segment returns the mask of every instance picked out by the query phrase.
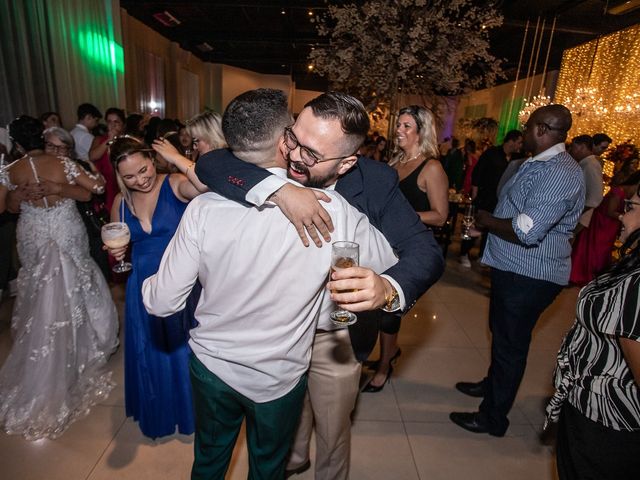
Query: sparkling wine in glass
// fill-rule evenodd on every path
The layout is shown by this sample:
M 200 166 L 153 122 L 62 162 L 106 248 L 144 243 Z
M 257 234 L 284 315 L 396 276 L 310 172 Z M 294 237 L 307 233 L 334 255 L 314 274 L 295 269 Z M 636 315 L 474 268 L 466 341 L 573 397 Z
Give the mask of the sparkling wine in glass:
M 474 227 L 475 223 L 475 209 L 474 205 L 469 204 L 466 208 L 464 214 L 462 218 L 462 233 L 461 238 L 464 240 L 469 240 L 474 238 L 470 236 L 470 230 Z
M 331 269 L 331 273 L 340 269 L 358 266 L 359 262 L 359 246 L 356 242 L 341 241 L 332 243 Z M 330 314 L 330 318 L 335 325 L 343 327 L 354 324 L 357 320 L 356 314 L 343 309 L 337 309 Z M 336 290 L 332 293 L 343 293 L 355 291 L 355 290 Z
M 109 248 L 115 249 L 123 247 L 129 244 L 130 240 L 130 232 L 126 223 L 122 222 L 112 222 L 102 226 L 101 233 L 101 237 L 104 244 Z M 131 263 L 122 260 L 115 265 L 112 270 L 117 273 L 123 273 L 131 270 L 132 266 Z

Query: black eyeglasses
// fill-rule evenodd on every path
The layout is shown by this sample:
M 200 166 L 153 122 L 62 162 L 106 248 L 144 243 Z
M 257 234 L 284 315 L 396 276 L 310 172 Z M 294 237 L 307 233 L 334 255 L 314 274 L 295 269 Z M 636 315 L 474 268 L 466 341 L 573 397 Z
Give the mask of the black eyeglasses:
M 311 167 L 319 163 L 334 160 L 341 160 L 355 155 L 355 153 L 348 155 L 338 157 L 326 158 L 322 159 L 308 147 L 301 145 L 293 132 L 291 127 L 285 127 L 284 132 L 284 141 L 286 146 L 290 153 L 297 148 L 300 148 L 300 156 L 303 163 L 307 166 Z
M 45 142 L 45 148 L 49 150 L 53 151 L 57 153 L 68 152 L 70 148 L 66 145 L 57 145 L 53 143 L 49 142 Z
M 636 208 L 634 207 L 636 206 L 640 206 L 640 202 L 637 202 L 633 200 L 628 199 L 624 199 L 624 212 L 626 213 Z
M 548 124 L 544 122 L 536 122 L 535 125 L 543 125 L 547 130 L 552 131 L 566 131 L 566 129 L 565 128 L 553 127 Z M 530 125 L 527 123 L 523 125 L 522 130 L 523 132 L 527 130 L 528 129 Z

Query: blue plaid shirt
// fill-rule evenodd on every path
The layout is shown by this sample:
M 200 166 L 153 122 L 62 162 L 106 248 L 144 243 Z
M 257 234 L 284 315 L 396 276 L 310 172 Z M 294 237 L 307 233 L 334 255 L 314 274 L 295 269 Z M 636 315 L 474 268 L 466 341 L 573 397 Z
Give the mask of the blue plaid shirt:
M 497 218 L 512 220 L 512 227 L 522 245 L 508 242 L 490 233 L 481 262 L 492 267 L 529 277 L 564 285 L 568 283 L 571 266 L 571 246 L 569 242 L 584 205 L 585 197 L 584 178 L 580 166 L 565 150 L 564 144 L 558 144 L 523 163 L 515 174 L 501 190 L 497 206 L 493 214 Z

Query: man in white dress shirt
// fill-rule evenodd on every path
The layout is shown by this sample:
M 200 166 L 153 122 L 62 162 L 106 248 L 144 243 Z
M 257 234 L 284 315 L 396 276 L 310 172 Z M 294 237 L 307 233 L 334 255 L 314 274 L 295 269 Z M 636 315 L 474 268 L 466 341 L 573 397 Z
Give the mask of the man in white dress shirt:
M 102 116 L 101 112 L 93 105 L 89 103 L 84 103 L 78 106 L 77 113 L 78 122 L 70 133 L 74 139 L 75 145 L 75 150 L 76 158 L 85 161 L 89 161 L 89 153 L 95 136 L 90 132 L 97 126 L 99 121 Z
M 331 247 L 304 248 L 295 228 L 274 204 L 251 209 L 213 193 L 206 193 L 193 200 L 185 212 L 180 225 L 164 255 L 157 274 L 146 280 L 143 286 L 143 301 L 149 312 L 159 316 L 167 316 L 183 308 L 193 284 L 199 278 L 203 288 L 195 316 L 199 324 L 191 333 L 191 373 L 196 415 L 195 456 L 191 479 L 224 478 L 243 418 L 246 423 L 251 478 L 283 478 L 286 457 L 298 421 L 306 388 L 306 377 L 317 320 L 335 308 L 326 288 L 331 257 Z M 286 177 L 282 152 L 283 131 L 291 122 L 285 95 L 279 90 L 259 89 L 244 93 L 230 103 L 223 117 L 222 128 L 228 143 L 236 156 Z M 397 261 L 388 243 L 366 218 L 335 192 L 327 192 L 332 201 L 326 206 L 334 225 L 334 239 L 355 241 L 360 244 L 360 263 L 376 271 L 384 271 Z M 318 153 L 335 161 L 318 163 L 311 168 L 320 176 L 334 168 L 349 169 L 357 159 L 352 154 L 366 132 L 354 132 L 341 141 L 327 139 L 330 150 Z M 345 137 L 341 129 L 336 128 L 333 135 Z M 386 278 L 394 286 L 394 279 Z

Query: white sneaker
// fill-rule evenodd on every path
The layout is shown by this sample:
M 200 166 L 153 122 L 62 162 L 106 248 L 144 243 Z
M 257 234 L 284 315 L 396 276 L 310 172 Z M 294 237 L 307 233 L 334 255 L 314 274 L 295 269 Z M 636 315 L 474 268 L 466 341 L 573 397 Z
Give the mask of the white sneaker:
M 18 290 L 17 285 L 17 279 L 13 279 L 8 282 L 9 289 L 9 293 L 10 297 L 16 297 L 17 295 Z
M 466 268 L 471 268 L 471 263 L 469 258 L 468 255 L 461 255 L 459 258 L 460 265 Z

